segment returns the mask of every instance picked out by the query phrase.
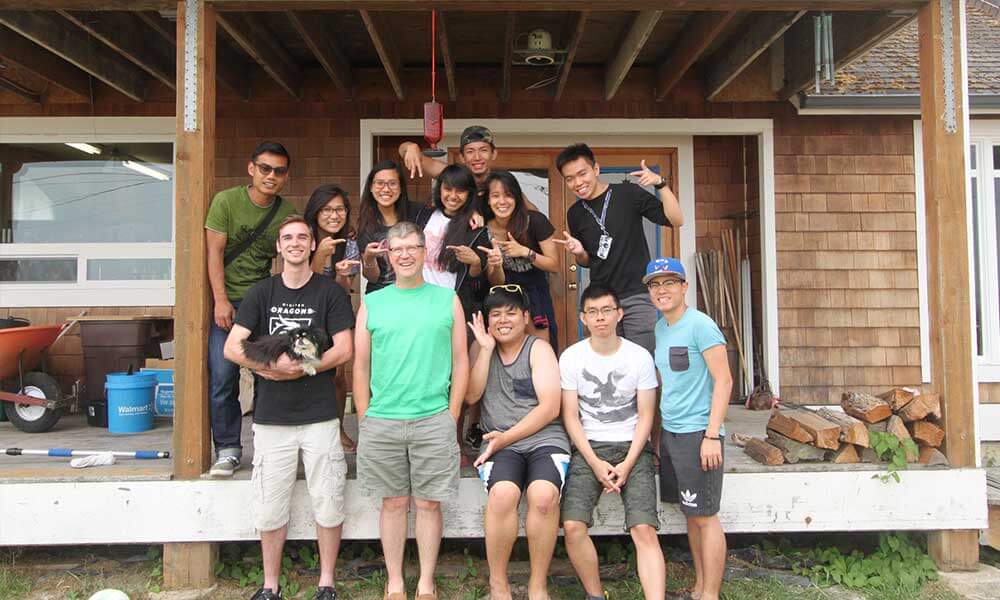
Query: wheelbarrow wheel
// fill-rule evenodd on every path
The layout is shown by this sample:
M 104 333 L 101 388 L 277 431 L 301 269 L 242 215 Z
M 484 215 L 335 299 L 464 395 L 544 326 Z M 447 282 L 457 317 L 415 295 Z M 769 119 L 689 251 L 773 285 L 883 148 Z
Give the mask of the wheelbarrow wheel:
M 27 433 L 41 433 L 49 430 L 57 423 L 61 416 L 60 410 L 32 404 L 21 404 L 13 402 L 6 404 L 5 409 L 6 414 L 11 423 L 20 430 Z M 23 395 L 59 402 L 62 396 L 60 388 L 55 379 L 45 373 L 37 372 L 29 372 L 23 378 L 23 386 L 19 393 Z

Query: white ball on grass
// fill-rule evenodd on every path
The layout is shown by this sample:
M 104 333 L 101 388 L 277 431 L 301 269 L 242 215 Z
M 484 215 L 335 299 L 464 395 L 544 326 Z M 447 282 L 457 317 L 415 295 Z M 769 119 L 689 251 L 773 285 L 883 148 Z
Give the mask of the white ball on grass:
M 119 590 L 113 589 L 103 589 L 90 596 L 89 600 L 130 600 L 128 595 Z

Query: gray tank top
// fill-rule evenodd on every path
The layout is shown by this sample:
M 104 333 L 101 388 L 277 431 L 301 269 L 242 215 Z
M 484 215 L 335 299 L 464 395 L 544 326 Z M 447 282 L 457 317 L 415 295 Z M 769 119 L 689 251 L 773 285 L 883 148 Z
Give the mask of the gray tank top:
M 529 334 L 515 360 L 509 365 L 504 365 L 499 355 L 499 351 L 494 351 L 490 364 L 490 368 L 482 400 L 482 412 L 481 419 L 484 431 L 506 431 L 515 425 L 539 404 L 533 385 L 530 363 L 531 348 L 538 338 Z M 554 446 L 568 453 L 570 449 L 569 440 L 559 417 L 529 437 L 522 439 L 507 447 L 518 452 L 527 453 L 544 446 Z

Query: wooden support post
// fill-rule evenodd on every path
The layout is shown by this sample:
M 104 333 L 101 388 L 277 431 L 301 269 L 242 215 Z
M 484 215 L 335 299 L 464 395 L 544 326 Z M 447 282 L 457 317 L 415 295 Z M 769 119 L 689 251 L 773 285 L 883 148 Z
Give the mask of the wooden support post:
M 204 220 L 211 200 L 215 174 L 216 14 L 212 5 L 204 2 L 191 3 L 197 7 L 195 46 L 194 89 L 187 94 L 185 72 L 191 65 L 191 57 L 185 50 L 192 37 L 186 34 L 185 23 L 196 21 L 186 16 L 186 2 L 180 0 L 177 4 L 177 99 L 175 212 L 176 216 L 175 258 L 176 301 L 174 314 L 177 363 L 175 371 L 176 398 L 173 437 L 173 473 L 175 479 L 198 479 L 210 466 L 211 444 L 208 403 L 207 343 L 211 313 L 208 287 Z M 184 588 L 208 588 L 214 581 L 213 567 L 216 544 L 205 543 L 164 544 L 164 582 L 167 587 Z
M 968 136 L 968 105 L 964 84 L 966 80 L 964 0 L 931 0 L 918 11 L 922 135 L 929 286 L 928 291 L 931 327 L 932 387 L 941 394 L 943 424 L 945 431 L 944 452 L 953 468 L 975 467 L 976 447 L 973 363 L 971 328 L 968 214 L 966 201 Z M 931 555 L 942 570 L 975 570 L 979 559 L 978 530 L 931 532 L 928 546 Z

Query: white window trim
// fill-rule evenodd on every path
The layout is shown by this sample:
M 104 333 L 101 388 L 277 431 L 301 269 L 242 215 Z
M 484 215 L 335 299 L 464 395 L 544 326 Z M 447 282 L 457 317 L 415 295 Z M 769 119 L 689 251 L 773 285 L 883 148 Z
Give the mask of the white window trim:
M 693 135 L 757 135 L 759 157 L 761 252 L 762 318 L 764 363 L 774 394 L 780 394 L 774 180 L 773 119 L 610 119 L 453 119 L 446 121 L 446 131 L 440 147 L 456 146 L 459 134 L 466 126 L 482 124 L 501 136 L 501 152 L 503 147 L 558 147 L 585 140 L 589 143 L 609 147 L 654 147 L 677 146 L 681 188 L 679 201 L 685 214 L 694 216 L 694 188 Z M 420 119 L 362 119 L 360 123 L 360 181 L 364 180 L 372 166 L 374 143 L 377 136 L 416 135 L 424 129 Z M 681 257 L 689 274 L 694 274 L 693 255 L 695 251 L 695 225 L 693 217 L 680 228 Z M 692 275 L 688 293 L 688 303 L 694 304 L 697 282 Z
M 127 244 L 0 244 L 0 257 L 74 257 L 78 259 L 77 282 L 30 283 L 0 282 L 0 307 L 13 308 L 64 306 L 173 306 L 175 301 L 175 276 L 176 262 L 173 242 Z M 175 142 L 176 117 L 18 117 L 0 119 L 0 143 L 52 143 L 75 142 L 107 143 L 116 142 Z M 86 260 L 96 258 L 123 258 L 170 258 L 172 266 L 170 280 L 92 281 L 86 279 Z M 171 218 L 175 221 L 175 202 L 171 201 Z

